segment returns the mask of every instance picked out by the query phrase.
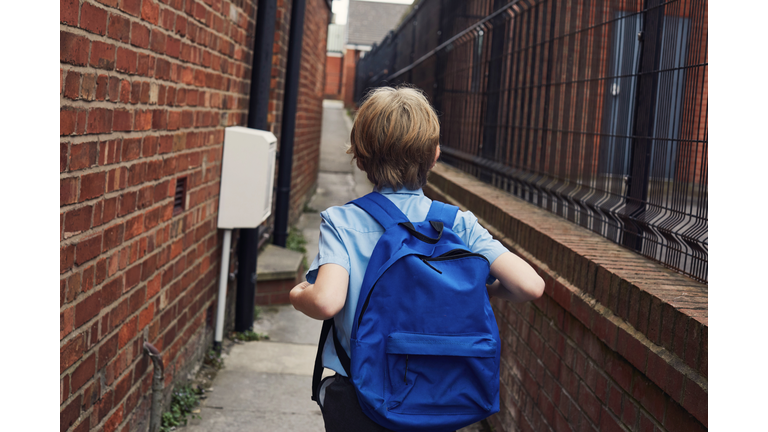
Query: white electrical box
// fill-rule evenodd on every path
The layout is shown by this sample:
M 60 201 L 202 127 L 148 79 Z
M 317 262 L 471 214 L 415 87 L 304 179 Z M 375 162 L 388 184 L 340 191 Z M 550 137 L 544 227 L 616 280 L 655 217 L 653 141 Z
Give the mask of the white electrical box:
M 271 132 L 236 126 L 225 128 L 224 147 L 223 151 L 218 216 L 218 228 L 226 229 L 243 228 L 254 228 L 261 224 L 271 213 L 276 152 L 276 138 Z

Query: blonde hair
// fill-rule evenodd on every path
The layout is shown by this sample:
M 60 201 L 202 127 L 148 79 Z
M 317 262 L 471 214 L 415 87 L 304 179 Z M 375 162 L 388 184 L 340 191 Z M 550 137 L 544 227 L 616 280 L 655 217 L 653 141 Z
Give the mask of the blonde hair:
M 417 189 L 426 185 L 428 171 L 433 167 L 439 141 L 439 123 L 436 113 L 420 90 L 408 87 L 382 87 L 371 91 L 358 111 L 350 136 L 351 144 L 346 153 L 352 154 L 359 168 L 365 171 L 370 182 L 374 184 L 378 191 L 387 186 L 397 190 L 402 188 Z

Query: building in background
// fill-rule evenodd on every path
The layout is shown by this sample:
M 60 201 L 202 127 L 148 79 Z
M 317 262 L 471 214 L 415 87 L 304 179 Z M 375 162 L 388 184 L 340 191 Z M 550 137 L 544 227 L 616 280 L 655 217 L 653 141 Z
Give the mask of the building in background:
M 358 60 L 376 44 L 380 42 L 401 20 L 412 6 L 408 4 L 383 2 L 349 0 L 346 24 L 330 24 L 328 32 L 328 53 L 325 94 L 327 98 L 343 100 L 346 107 L 353 107 L 355 102 L 353 97 L 356 65 Z
M 109 430 L 144 431 L 148 429 L 153 369 L 142 348 L 145 341 L 159 348 L 165 368 L 165 402 L 169 401 L 171 388 L 193 370 L 211 346 L 222 243 L 216 224 L 224 130 L 228 126 L 247 124 L 257 10 L 266 0 L 185 2 L 62 0 L 60 8 L 60 422 L 62 431 Z M 330 0 L 306 0 L 293 156 L 289 224 L 294 224 L 317 181 L 327 28 L 330 16 Z M 282 145 L 281 133 L 292 6 L 297 0 L 277 0 L 266 125 Z M 235 283 L 229 283 L 227 328 L 231 328 Z M 231 255 L 232 270 L 238 266 L 236 252 Z M 237 251 L 237 234 L 230 250 Z

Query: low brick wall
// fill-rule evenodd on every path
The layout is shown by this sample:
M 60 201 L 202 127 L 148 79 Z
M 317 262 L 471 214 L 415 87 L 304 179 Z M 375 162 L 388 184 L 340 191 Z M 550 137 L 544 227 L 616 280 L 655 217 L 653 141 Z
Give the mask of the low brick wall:
M 430 175 L 425 194 L 433 199 L 453 204 L 472 211 L 498 240 L 533 266 L 546 282 L 545 294 L 538 300 L 520 305 L 493 299 L 493 304 L 502 340 L 501 392 L 501 411 L 488 419 L 497 431 L 529 430 L 674 431 L 698 431 L 707 429 L 708 341 L 707 286 L 665 268 L 594 233 L 443 164 L 438 164 Z

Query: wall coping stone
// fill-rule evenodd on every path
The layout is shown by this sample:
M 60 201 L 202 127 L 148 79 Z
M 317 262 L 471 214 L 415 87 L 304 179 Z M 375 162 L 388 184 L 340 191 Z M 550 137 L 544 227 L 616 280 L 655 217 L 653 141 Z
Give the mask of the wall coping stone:
M 463 210 L 470 209 L 484 227 L 505 246 L 531 264 L 546 281 L 545 293 L 570 312 L 612 349 L 624 357 L 706 425 L 706 404 L 702 414 L 700 407 L 691 407 L 693 396 L 686 402 L 686 395 L 703 391 L 705 405 L 708 388 L 707 371 L 708 339 L 708 287 L 619 245 L 579 225 L 525 201 L 444 163 L 438 163 L 431 172 L 424 193 L 430 198 L 459 206 Z

